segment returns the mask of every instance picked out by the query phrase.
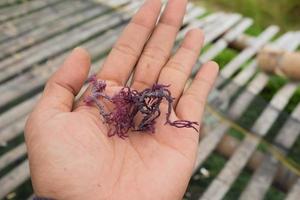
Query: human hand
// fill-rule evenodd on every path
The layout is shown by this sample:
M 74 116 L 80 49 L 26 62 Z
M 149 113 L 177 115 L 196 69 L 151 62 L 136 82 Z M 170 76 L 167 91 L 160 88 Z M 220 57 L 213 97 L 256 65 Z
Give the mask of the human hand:
M 77 102 L 73 101 L 83 85 L 88 75 L 90 63 L 89 54 L 84 50 L 78 47 L 68 57 L 56 73 L 51 77 L 46 86 L 43 95 L 31 115 L 26 125 L 25 136 L 28 152 L 32 182 L 36 195 L 57 199 L 134 199 L 181 199 L 185 191 L 193 170 L 197 149 L 199 134 L 193 129 L 183 128 L 179 129 L 165 124 L 165 117 L 161 116 L 157 121 L 155 134 L 135 132 L 129 132 L 129 137 L 123 140 L 118 137 L 107 137 L 109 127 L 101 121 L 100 115 L 97 109 L 86 105 L 82 98 Z M 170 0 L 158 24 L 156 22 L 160 12 L 161 5 L 160 0 L 148 0 L 133 18 L 131 22 L 126 28 L 110 53 L 97 76 L 99 79 L 106 80 L 108 93 L 114 93 L 127 83 L 131 72 L 135 69 L 131 87 L 138 90 L 150 87 L 156 82 L 169 85 L 172 96 L 176 98 L 171 116 L 172 120 L 183 119 L 200 122 L 204 108 L 206 99 L 218 72 L 218 65 L 212 62 L 203 65 L 190 86 L 184 90 L 192 68 L 198 57 L 203 41 L 203 33 L 199 30 L 195 29 L 188 32 L 181 46 L 174 55 L 170 56 L 174 42 L 185 12 L 186 0 Z M 161 113 L 166 113 L 167 106 L 162 106 Z M 90 94 L 88 89 L 83 96 Z

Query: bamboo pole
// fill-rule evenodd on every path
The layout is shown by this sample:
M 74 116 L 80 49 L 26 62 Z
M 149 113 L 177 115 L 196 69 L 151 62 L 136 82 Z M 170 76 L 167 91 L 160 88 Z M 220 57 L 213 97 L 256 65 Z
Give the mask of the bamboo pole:
M 276 49 L 270 46 L 263 48 L 258 55 L 257 59 L 259 65 L 261 69 L 269 73 L 273 73 L 279 75 L 284 76 L 293 80 L 300 80 L 300 52 L 290 52 L 279 49 Z

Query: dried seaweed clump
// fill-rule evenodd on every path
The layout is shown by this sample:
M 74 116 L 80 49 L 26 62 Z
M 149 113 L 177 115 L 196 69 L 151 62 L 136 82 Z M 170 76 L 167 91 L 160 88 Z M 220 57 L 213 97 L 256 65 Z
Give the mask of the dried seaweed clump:
M 104 120 L 104 122 L 110 125 L 110 130 L 108 134 L 109 137 L 116 135 L 123 139 L 128 137 L 128 131 L 130 130 L 142 132 L 149 132 L 154 133 L 156 120 L 161 114 L 160 106 L 164 99 L 168 105 L 168 110 L 166 114 L 166 122 L 164 123 L 179 128 L 192 128 L 197 131 L 198 123 L 185 120 L 170 121 L 170 116 L 172 108 L 173 99 L 167 85 L 155 84 L 150 88 L 145 89 L 140 92 L 124 86 L 118 93 L 111 97 L 104 93 L 106 86 L 105 81 L 99 80 L 93 74 L 88 80 L 92 88 L 91 95 L 85 98 L 85 101 L 87 105 L 95 104 Z M 106 110 L 104 106 L 101 104 L 100 99 L 105 100 L 113 104 L 113 108 L 110 112 Z

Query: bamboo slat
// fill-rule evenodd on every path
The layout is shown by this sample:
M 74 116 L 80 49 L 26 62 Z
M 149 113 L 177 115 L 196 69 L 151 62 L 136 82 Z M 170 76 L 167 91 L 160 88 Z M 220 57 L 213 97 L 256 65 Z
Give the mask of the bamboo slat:
M 18 136 L 23 133 L 24 128 L 27 118 L 26 116 L 15 121 L 15 122 L 8 126 L 2 129 L 1 128 L 0 139 L 0 147 L 5 147 L 9 141 L 10 141 Z
M 279 161 L 275 159 L 272 155 L 268 153 L 265 156 L 262 163 L 259 167 L 255 172 L 247 186 L 241 195 L 240 199 L 244 200 L 249 199 L 263 199 L 268 189 L 272 183 L 278 169 L 279 165 Z M 279 132 L 275 139 L 274 144 L 280 148 L 283 155 L 287 154 L 289 150 L 296 141 L 300 134 L 300 123 L 299 125 L 300 117 L 300 103 L 294 111 L 291 116 L 287 121 Z
M 0 186 L 1 184 L 0 192 L 0 196 L 1 200 L 3 198 L 10 192 L 24 182 L 29 179 L 29 169 L 28 160 L 25 160 L 19 165 L 0 179 Z
M 229 115 L 234 118 L 236 119 L 241 115 L 238 113 L 243 113 L 251 101 L 253 100 L 254 96 L 258 95 L 260 93 L 267 83 L 269 79 L 268 75 L 262 72 L 261 72 L 247 85 L 246 90 L 247 92 L 242 93 L 239 97 L 239 101 L 235 101 L 235 102 L 229 112 Z M 298 46 L 300 42 L 294 34 L 295 37 L 294 37 L 286 43 L 285 44 L 284 50 L 292 51 L 296 49 L 297 49 Z M 244 106 L 240 106 L 244 104 L 248 104 Z
M 243 19 L 240 23 L 230 30 L 223 36 L 225 37 L 220 38 L 217 42 L 213 44 L 213 47 L 209 48 L 207 51 L 202 54 L 198 60 L 198 65 L 195 66 L 192 71 L 192 76 L 195 76 L 196 72 L 198 71 L 201 64 L 204 63 L 205 63 L 211 60 L 219 54 L 223 50 L 228 46 L 230 42 L 232 42 L 235 38 L 246 30 L 253 22 L 251 19 L 247 18 L 245 19 Z
M 18 3 L 18 0 L 4 0 L 0 1 L 0 7 L 5 7 L 10 6 L 14 4 Z
M 5 43 L 10 40 L 18 38 L 19 36 L 31 31 L 31 30 L 35 29 L 40 26 L 44 25 L 48 23 L 69 15 L 76 12 L 80 12 L 84 9 L 92 6 L 93 5 L 90 1 L 86 1 L 78 0 L 72 1 L 72 5 L 70 7 L 71 1 L 67 0 L 68 1 L 62 1 L 50 6 L 48 6 L 36 12 L 31 13 L 20 18 L 16 18 L 12 20 L 6 22 L 0 25 L 0 29 L 4 30 L 0 34 L 0 42 Z
M 226 79 L 230 78 L 241 66 L 243 64 L 257 53 L 263 45 L 265 45 L 279 30 L 280 29 L 276 26 L 271 26 L 268 28 L 262 33 L 257 38 L 253 44 L 249 47 L 244 50 L 236 57 L 232 60 L 221 70 L 219 78 L 217 79 L 216 86 L 220 86 L 224 81 Z
M 0 157 L 0 171 L 10 164 L 26 154 L 26 146 L 23 142 L 22 144 L 17 146 L 17 147 L 5 154 Z
M 35 104 L 38 98 L 38 96 L 36 95 L 31 98 L 15 106 L 9 110 L 3 113 L 1 113 L 0 118 L 0 131 L 6 126 L 7 126 L 14 122 L 21 117 L 22 117 L 29 113 L 32 109 L 32 108 Z
M 0 59 L 11 55 L 23 49 L 39 43 L 52 37 L 60 33 L 62 33 L 75 27 L 85 22 L 101 15 L 110 10 L 110 7 L 99 6 L 95 6 L 83 11 L 79 12 L 64 18 L 58 21 L 54 21 L 50 23 L 48 23 L 44 26 L 36 28 L 30 32 L 19 37 L 13 40 L 9 40 L 9 41 L 0 45 L 0 49 L 3 49 L 0 55 Z
M 220 141 L 225 133 L 229 128 L 229 126 L 225 124 L 220 124 L 213 130 L 201 140 L 200 144 L 199 144 L 197 157 L 196 161 L 195 170 L 201 165 L 212 152 Z M 228 111 L 230 115 L 233 119 L 237 119 L 241 116 L 244 111 L 248 106 L 253 96 L 249 96 L 249 92 L 244 92 L 243 94 L 239 96 L 239 98 L 235 101 L 233 105 Z M 237 102 L 241 105 L 239 109 L 236 109 L 237 112 L 233 113 L 232 109 L 235 109 L 235 104 L 236 106 Z M 291 43 L 287 43 L 289 44 L 283 47 L 286 49 L 288 45 L 292 46 Z M 278 46 L 284 44 L 282 43 L 278 43 Z M 226 98 L 230 98 L 229 94 Z M 233 95 L 233 93 L 230 94 Z M 280 38 L 279 41 L 281 40 Z M 250 89 L 246 90 L 247 91 Z
M 257 70 L 257 61 L 253 59 L 239 74 L 234 77 L 232 81 L 223 88 L 222 89 L 218 95 L 214 100 L 214 104 L 219 104 L 222 109 L 223 109 L 228 106 L 221 104 L 227 104 L 231 97 L 237 92 L 239 88 L 244 87 L 247 83 L 254 75 Z M 275 42 L 275 46 L 282 47 L 283 47 L 287 44 L 292 41 L 295 41 L 293 36 L 290 32 L 285 34 L 281 37 Z
M 300 104 L 298 104 L 298 105 L 294 110 L 291 115 L 291 116 L 285 124 L 283 128 L 281 129 L 280 134 L 277 135 L 274 142 L 278 147 L 279 148 L 283 151 L 291 148 L 296 140 L 300 133 L 300 128 L 299 124 L 300 118 Z
M 297 182 L 295 184 L 291 190 L 288 194 L 286 198 L 286 200 L 299 200 L 300 194 L 300 177 Z
M 233 183 L 242 170 L 257 147 L 260 141 L 259 139 L 254 138 L 250 135 L 247 135 L 240 146 L 235 152 L 230 159 L 223 168 L 220 173 L 217 177 L 208 188 L 200 199 L 221 199 L 226 193 L 230 188 Z M 279 114 L 284 108 L 287 104 L 292 95 L 296 89 L 295 84 L 288 84 L 279 91 L 272 99 L 270 103 L 256 121 L 251 129 L 255 133 L 262 138 L 265 135 L 275 121 Z M 243 105 L 245 107 L 245 101 Z
M 40 62 L 52 56 L 56 55 L 77 45 L 83 42 L 91 37 L 101 33 L 105 31 L 109 27 L 115 26 L 129 19 L 129 16 L 124 14 L 122 15 L 119 13 L 113 13 L 111 14 L 102 16 L 92 20 L 69 31 L 59 35 L 33 47 L 27 50 L 21 52 L 15 57 L 11 57 L 2 61 L 0 64 L 0 69 L 2 69 L 0 76 L 0 82 L 4 81 L 15 75 L 23 70 L 27 69 Z M 71 34 L 74 37 L 70 37 Z
M 7 21 L 8 20 L 12 18 L 19 17 L 26 14 L 27 13 L 33 12 L 40 9 L 44 8 L 44 7 L 52 5 L 60 1 L 58 0 L 44 0 L 42 1 L 29 1 L 24 3 L 20 5 L 16 5 L 5 8 L 1 10 L 0 21 L 1 22 Z

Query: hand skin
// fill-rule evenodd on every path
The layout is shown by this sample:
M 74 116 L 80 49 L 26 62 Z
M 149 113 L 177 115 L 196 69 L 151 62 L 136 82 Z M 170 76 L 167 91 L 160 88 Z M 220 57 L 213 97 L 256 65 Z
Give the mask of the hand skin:
M 179 129 L 164 124 L 165 120 L 164 114 L 158 120 L 155 134 L 129 132 L 130 137 L 124 140 L 117 137 L 107 137 L 108 127 L 103 123 L 96 108 L 86 106 L 81 97 L 79 101 L 74 100 L 87 77 L 90 65 L 90 59 L 88 54 L 83 48 L 76 48 L 66 59 L 60 68 L 47 82 L 43 95 L 28 119 L 25 130 L 25 136 L 28 152 L 32 181 L 35 193 L 39 196 L 65 200 L 99 199 L 128 200 L 174 200 L 182 198 L 192 173 L 196 156 L 199 134 L 192 129 L 183 128 Z M 188 32 L 177 52 L 171 56 L 171 51 L 178 31 L 181 25 L 187 4 L 186 0 L 170 0 L 158 23 L 156 23 L 161 7 L 161 0 L 148 0 L 137 13 L 117 41 L 97 75 L 99 79 L 106 80 L 108 92 L 113 93 L 126 84 L 132 72 L 134 71 L 131 87 L 138 90 L 151 86 L 157 82 L 163 84 L 171 84 L 170 89 L 172 96 L 176 98 L 171 116 L 171 120 L 182 119 L 200 122 L 208 94 L 218 73 L 218 65 L 212 61 L 203 65 L 190 85 L 185 88 L 191 70 L 197 59 L 203 42 L 203 34 L 201 30 L 195 29 Z M 162 113 L 166 113 L 166 105 L 161 107 Z M 90 94 L 88 89 L 83 96 Z

